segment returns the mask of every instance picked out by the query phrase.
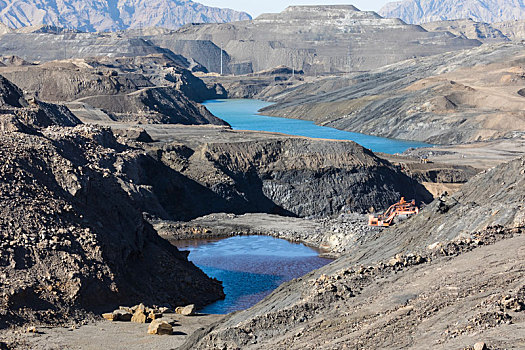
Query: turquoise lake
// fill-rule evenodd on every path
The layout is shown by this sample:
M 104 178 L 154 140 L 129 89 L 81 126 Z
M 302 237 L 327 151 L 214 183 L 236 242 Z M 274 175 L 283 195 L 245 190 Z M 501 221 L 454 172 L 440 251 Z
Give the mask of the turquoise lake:
M 203 103 L 214 115 L 226 121 L 236 130 L 248 130 L 274 132 L 316 138 L 340 140 L 352 140 L 369 149 L 375 152 L 382 152 L 392 154 L 401 153 L 410 148 L 416 148 L 432 146 L 422 142 L 399 140 L 384 138 L 340 130 L 328 127 L 319 126 L 311 121 L 266 116 L 257 114 L 259 110 L 272 104 L 261 100 L 245 99 L 231 99 L 229 100 L 210 100 Z
M 190 241 L 173 242 L 179 249 L 190 251 L 189 259 L 209 276 L 222 281 L 226 298 L 216 302 L 199 311 L 203 313 L 214 314 L 224 314 L 249 308 L 264 298 L 282 283 L 304 275 L 331 262 L 332 260 L 319 257 L 318 251 L 300 244 L 294 244 L 287 241 L 266 236 L 237 236 L 221 240 L 211 241 Z

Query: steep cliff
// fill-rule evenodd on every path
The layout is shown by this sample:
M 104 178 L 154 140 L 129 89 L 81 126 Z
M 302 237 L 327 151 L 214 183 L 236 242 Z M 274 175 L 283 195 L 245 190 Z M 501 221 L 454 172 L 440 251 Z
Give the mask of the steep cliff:
M 442 52 L 478 46 L 478 41 L 458 38 L 448 33 L 429 33 L 418 26 L 407 25 L 400 20 L 383 18 L 374 12 L 361 11 L 350 5 L 292 6 L 278 14 L 264 14 L 251 21 L 220 24 L 188 25 L 171 35 L 173 39 L 198 40 L 210 40 L 216 45 L 224 49 L 228 59 L 224 66 L 226 73 L 242 74 L 260 71 L 283 65 L 314 74 L 368 70 L 408 58 L 426 56 Z M 217 64 L 218 54 L 213 54 L 212 63 Z M 204 66 L 207 62 L 200 61 Z

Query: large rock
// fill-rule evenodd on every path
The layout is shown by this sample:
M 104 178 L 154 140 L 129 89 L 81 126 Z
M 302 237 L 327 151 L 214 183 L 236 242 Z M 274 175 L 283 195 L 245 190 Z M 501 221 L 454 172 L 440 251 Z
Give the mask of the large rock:
M 185 316 L 191 316 L 195 314 L 195 311 L 196 309 L 194 304 L 193 304 L 182 307 L 177 307 L 175 310 L 176 313 Z
M 148 334 L 165 335 L 172 335 L 173 333 L 173 326 L 166 321 L 161 319 L 157 319 L 157 320 L 152 321 L 150 325 L 148 327 Z
M 479 342 L 474 345 L 474 350 L 486 350 L 488 349 L 485 343 L 483 342 Z
M 148 317 L 145 312 L 144 310 L 136 310 L 131 319 L 131 322 L 138 323 L 146 323 L 148 319 Z
M 127 311 L 118 309 L 111 313 L 106 313 L 102 315 L 104 319 L 112 321 L 130 322 L 132 319 L 133 314 Z

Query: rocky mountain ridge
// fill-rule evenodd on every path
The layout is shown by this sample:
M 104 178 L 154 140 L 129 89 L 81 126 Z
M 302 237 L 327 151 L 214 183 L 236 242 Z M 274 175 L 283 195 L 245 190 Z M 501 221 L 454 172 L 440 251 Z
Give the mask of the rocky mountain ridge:
M 479 40 L 485 43 L 489 42 L 508 41 L 513 39 L 503 33 L 496 25 L 483 22 L 477 22 L 471 19 L 463 19 L 459 20 L 451 20 L 432 22 L 420 24 L 424 29 L 430 31 L 447 31 L 459 36 L 465 37 L 466 38 Z
M 131 28 L 154 27 L 176 28 L 189 23 L 226 22 L 252 19 L 247 13 L 226 9 L 210 7 L 188 0 L 113 0 L 109 1 L 93 0 L 88 1 L 68 0 L 59 2 L 47 0 L 13 0 L 0 3 L 0 22 L 12 28 L 18 28 L 43 24 L 85 31 L 113 31 Z
M 437 1 L 431 0 L 406 0 L 388 3 L 378 12 L 383 16 L 389 18 L 399 18 L 407 23 L 418 24 L 444 20 L 471 19 L 480 22 L 492 23 L 505 21 L 525 19 L 525 4 L 519 0 L 441 0 Z
M 511 41 L 520 41 L 525 39 L 525 20 L 519 20 L 490 23 L 480 22 L 470 19 L 461 19 L 457 20 L 450 20 L 424 23 L 420 26 L 429 31 L 447 31 L 464 38 L 475 39 L 485 43 L 489 43 Z
M 27 93 L 43 101 L 66 103 L 75 114 L 82 118 L 87 114 L 101 122 L 118 120 L 133 123 L 167 123 L 228 125 L 214 116 L 205 108 L 196 102 L 221 96 L 213 86 L 209 87 L 182 66 L 186 61 L 182 58 L 158 54 L 128 58 L 101 58 L 54 61 L 41 64 L 32 64 L 8 57 L 4 61 L 9 64 L 0 69 L 0 73 L 23 89 Z

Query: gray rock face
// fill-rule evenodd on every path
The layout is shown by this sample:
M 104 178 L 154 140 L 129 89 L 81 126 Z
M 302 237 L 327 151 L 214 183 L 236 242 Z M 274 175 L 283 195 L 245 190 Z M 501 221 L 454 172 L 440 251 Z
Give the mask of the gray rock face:
M 483 42 L 490 42 L 507 41 L 512 40 L 494 25 L 487 23 L 479 22 L 469 19 L 463 19 L 461 20 L 450 20 L 426 23 L 421 26 L 428 31 L 448 31 L 456 35 L 467 38 L 479 40 Z
M 481 22 L 487 22 L 489 23 L 521 19 L 525 18 L 525 6 L 523 1 L 517 0 L 442 0 L 438 1 L 430 0 L 405 0 L 386 4 L 379 12 L 382 16 L 390 18 L 399 18 L 408 23 L 417 24 L 444 20 L 465 19 L 469 18 Z
M 167 51 L 161 49 L 151 43 L 139 38 L 127 38 L 115 33 L 65 33 L 61 34 L 43 33 L 10 33 L 0 36 L 0 49 L 3 55 L 15 55 L 30 61 L 48 61 L 69 58 L 83 58 L 100 56 L 119 57 L 126 56 L 130 57 L 164 53 Z
M 478 46 L 480 42 L 458 38 L 448 33 L 429 33 L 420 27 L 408 25 L 397 19 L 385 19 L 374 12 L 360 11 L 352 6 L 291 6 L 281 13 L 275 14 L 264 14 L 251 21 L 222 24 L 191 25 L 182 28 L 172 35 L 172 40 L 209 40 L 226 51 L 229 62 L 225 62 L 225 72 L 239 74 L 255 72 L 283 65 L 313 74 L 327 72 L 345 72 L 375 68 L 409 58 L 423 56 L 470 47 Z M 219 58 L 217 54 L 211 60 L 217 64 Z M 208 63 L 200 61 L 204 66 Z
M 204 143 L 190 148 L 172 145 L 152 149 L 149 153 L 154 154 L 170 168 L 158 172 L 145 162 L 141 167 L 146 169 L 152 168 L 147 177 L 137 178 L 136 183 L 154 186 L 157 197 L 168 214 L 154 213 L 161 218 L 186 220 L 217 212 L 241 214 L 249 212 L 259 212 L 304 217 L 324 217 L 346 212 L 365 212 L 372 206 L 378 209 L 386 208 L 402 196 L 417 197 L 418 201 L 428 202 L 432 197 L 427 191 L 399 170 L 353 142 L 342 142 L 296 138 L 282 138 L 273 136 L 260 140 L 248 140 L 232 142 L 223 141 Z M 178 171 L 192 181 L 184 180 L 173 171 Z M 143 210 L 151 212 L 152 206 Z M 175 203 L 186 203 L 182 207 Z
M 517 21 L 509 21 L 496 23 L 492 24 L 493 27 L 501 31 L 508 39 L 516 41 L 520 41 L 525 39 L 525 20 Z
M 225 22 L 252 19 L 247 13 L 226 9 L 222 9 L 206 6 L 187 0 L 112 0 L 108 1 L 96 0 L 70 0 L 57 2 L 49 0 L 24 0 L 20 1 L 5 1 L 0 4 L 0 21 L 11 28 L 17 28 L 42 24 L 46 24 L 69 28 L 73 28 L 85 31 L 107 31 L 156 26 L 170 28 L 176 28 L 188 23 L 217 22 Z

